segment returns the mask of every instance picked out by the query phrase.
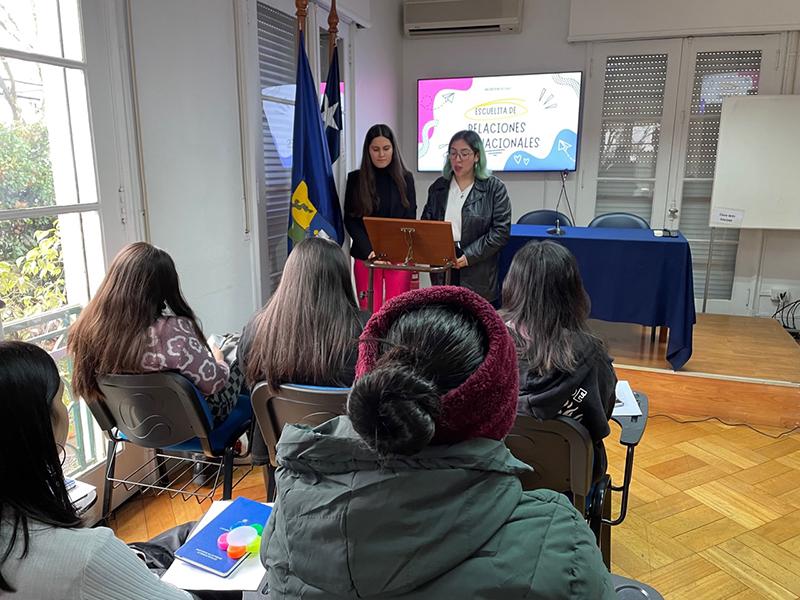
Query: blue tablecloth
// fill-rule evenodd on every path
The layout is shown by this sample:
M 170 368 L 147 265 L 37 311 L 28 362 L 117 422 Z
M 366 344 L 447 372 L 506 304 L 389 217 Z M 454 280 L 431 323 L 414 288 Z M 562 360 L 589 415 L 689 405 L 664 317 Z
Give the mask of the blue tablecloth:
M 689 360 L 692 353 L 692 333 L 696 318 L 695 312 L 691 254 L 688 242 L 681 234 L 676 238 L 656 238 L 651 230 L 568 227 L 564 236 L 554 236 L 547 233 L 548 226 L 530 225 L 512 225 L 510 241 L 502 252 L 500 262 L 500 283 L 504 279 L 514 255 L 524 244 L 534 239 L 550 239 L 563 244 L 576 256 L 585 287 L 591 299 L 591 317 L 607 321 L 634 323 L 650 326 L 667 326 L 670 331 L 666 357 L 676 371 Z

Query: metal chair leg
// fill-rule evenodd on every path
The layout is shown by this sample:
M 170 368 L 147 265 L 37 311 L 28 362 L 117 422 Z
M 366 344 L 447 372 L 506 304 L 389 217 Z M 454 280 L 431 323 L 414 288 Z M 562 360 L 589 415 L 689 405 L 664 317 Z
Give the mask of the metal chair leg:
M 222 500 L 230 500 L 232 496 L 233 463 L 233 448 L 228 446 L 225 450 L 223 461 L 223 495 Z
M 160 449 L 156 449 L 156 462 L 158 469 L 159 475 L 158 484 L 163 487 L 167 487 L 169 483 L 169 480 L 167 476 L 166 459 L 159 455 Z
M 110 515 L 111 504 L 113 489 L 113 484 L 110 478 L 114 477 L 116 453 L 116 441 L 109 439 L 107 446 L 106 468 L 105 475 L 103 495 L 103 504 L 101 519 L 106 520 Z
M 609 570 L 611 569 L 611 525 L 607 523 L 611 516 L 611 491 L 609 488 L 605 495 L 603 505 L 603 520 L 600 524 L 600 537 L 599 542 L 602 556 L 604 563 Z

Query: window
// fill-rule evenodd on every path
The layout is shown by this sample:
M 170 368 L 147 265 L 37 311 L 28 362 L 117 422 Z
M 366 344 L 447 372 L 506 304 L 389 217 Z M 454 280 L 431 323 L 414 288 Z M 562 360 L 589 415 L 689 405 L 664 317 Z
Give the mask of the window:
M 294 3 L 283 0 L 257 1 L 257 32 L 259 60 L 259 85 L 261 93 L 261 117 L 263 156 L 263 177 L 259 218 L 267 220 L 260 243 L 267 256 L 265 278 L 269 278 L 269 291 L 274 290 L 280 279 L 287 253 L 287 232 L 289 220 L 289 201 L 291 194 L 292 141 L 296 74 L 296 33 L 297 23 L 294 12 Z M 326 80 L 329 61 L 328 48 L 327 11 L 310 3 L 306 29 L 309 38 L 305 41 L 311 67 L 321 85 Z M 343 132 L 340 159 L 334 167 L 334 178 L 343 182 L 348 169 L 347 152 L 348 145 L 347 106 L 347 95 L 342 93 Z M 342 85 L 345 90 L 351 73 L 346 58 L 348 54 L 348 25 L 340 21 L 337 41 Z M 325 28 L 317 27 L 316 23 L 325 23 Z
M 263 156 L 264 187 L 263 202 L 266 212 L 266 244 L 268 256 L 268 272 L 263 274 L 270 279 L 270 290 L 274 290 L 279 281 L 287 255 L 287 231 L 289 219 L 289 200 L 291 193 L 292 138 L 295 94 L 296 63 L 295 37 L 296 21 L 294 17 L 263 3 L 257 2 L 257 16 L 260 83 L 262 106 Z
M 598 44 L 592 50 L 585 119 L 585 139 L 599 139 L 597 147 L 586 146 L 582 156 L 584 172 L 579 200 L 584 218 L 612 211 L 632 212 L 646 218 L 653 228 L 679 228 L 691 243 L 694 265 L 695 297 L 703 296 L 710 237 L 709 215 L 722 101 L 730 95 L 780 92 L 779 61 L 780 35 L 765 35 L 642 42 Z M 739 230 L 719 229 L 716 233 L 708 298 L 730 305 L 735 280 Z
M 66 384 L 70 381 L 70 367 L 65 356 L 66 331 L 104 275 L 103 248 L 95 160 L 90 124 L 85 55 L 78 0 L 39 0 L 35 2 L 0 0 L 0 299 L 0 337 L 24 340 L 41 345 L 54 355 Z M 89 466 L 103 456 L 103 439 L 84 404 L 73 398 L 67 384 L 64 399 L 71 416 L 65 471 L 72 474 Z

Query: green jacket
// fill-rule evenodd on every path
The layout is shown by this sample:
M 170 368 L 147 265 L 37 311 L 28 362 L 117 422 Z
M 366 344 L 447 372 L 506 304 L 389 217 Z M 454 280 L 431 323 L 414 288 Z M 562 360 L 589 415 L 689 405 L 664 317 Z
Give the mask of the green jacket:
M 268 572 L 271 600 L 370 598 L 417 599 L 586 599 L 597 600 L 617 598 L 593 536 L 584 520 L 564 496 L 550 491 L 523 492 L 516 474 L 530 468 L 514 458 L 500 441 L 478 438 L 449 446 L 430 446 L 415 456 L 380 458 L 364 445 L 346 417 L 338 417 L 318 427 L 286 426 L 278 444 L 277 499 L 261 551 L 261 558 Z

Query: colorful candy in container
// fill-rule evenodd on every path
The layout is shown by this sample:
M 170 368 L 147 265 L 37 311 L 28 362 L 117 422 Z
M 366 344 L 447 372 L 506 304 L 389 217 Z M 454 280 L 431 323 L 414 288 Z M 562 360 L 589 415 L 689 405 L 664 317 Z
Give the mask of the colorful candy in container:
M 218 537 L 217 544 L 220 550 L 225 551 L 231 559 L 237 560 L 248 553 L 258 553 L 260 547 L 263 530 L 263 526 L 256 523 L 249 523 L 245 520 L 237 523 L 227 532 L 222 534 Z

